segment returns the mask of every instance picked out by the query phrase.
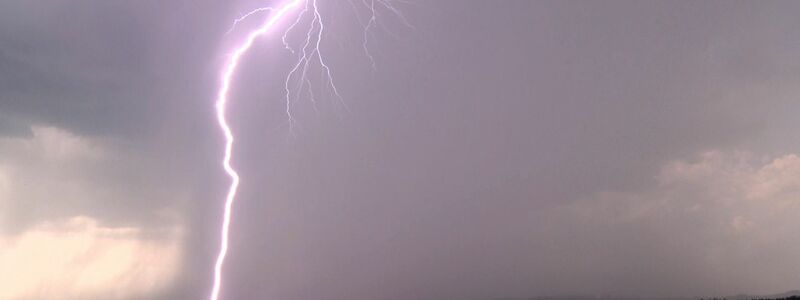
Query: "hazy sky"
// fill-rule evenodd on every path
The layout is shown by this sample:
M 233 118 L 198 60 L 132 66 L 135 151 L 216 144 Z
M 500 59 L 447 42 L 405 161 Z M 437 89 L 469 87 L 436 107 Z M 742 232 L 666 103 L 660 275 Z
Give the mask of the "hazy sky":
M 226 265 L 222 299 L 341 300 L 477 300 L 559 294 L 682 296 L 780 292 L 798 287 L 800 242 L 800 98 L 800 3 L 792 1 L 634 1 L 420 0 L 397 4 L 415 29 L 406 28 L 385 10 L 368 39 L 376 64 L 374 71 L 362 47 L 363 30 L 346 0 L 322 1 L 328 29 L 324 46 L 347 109 L 317 85 L 317 107 L 305 96 L 292 107 L 296 121 L 292 135 L 286 122 L 283 81 L 292 59 L 276 35 L 266 36 L 248 53 L 235 81 L 229 113 L 237 138 L 234 162 L 243 177 L 232 226 L 231 248 Z M 221 168 L 222 139 L 212 109 L 220 67 L 230 46 L 241 39 L 241 30 L 225 36 L 234 18 L 269 1 L 224 1 L 13 0 L 0 2 L 0 299 L 203 299 L 210 290 L 222 205 L 228 182 Z

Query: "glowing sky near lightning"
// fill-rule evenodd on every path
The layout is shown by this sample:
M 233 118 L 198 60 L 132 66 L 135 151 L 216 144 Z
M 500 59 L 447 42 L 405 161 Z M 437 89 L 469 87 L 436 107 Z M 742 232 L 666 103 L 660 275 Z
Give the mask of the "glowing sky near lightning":
M 225 144 L 224 157 L 222 162 L 225 172 L 232 178 L 229 190 L 225 199 L 221 232 L 220 248 L 214 268 L 214 279 L 210 299 L 214 300 L 218 299 L 222 284 L 223 266 L 229 248 L 229 234 L 232 206 L 236 197 L 240 179 L 238 174 L 231 164 L 234 137 L 226 117 L 226 106 L 229 100 L 228 95 L 234 75 L 243 55 L 251 48 L 255 40 L 272 29 L 291 11 L 299 6 L 305 0 L 291 0 L 281 6 L 259 27 L 249 33 L 243 43 L 235 47 L 222 71 L 222 81 L 216 103 L 217 119 L 225 138 Z

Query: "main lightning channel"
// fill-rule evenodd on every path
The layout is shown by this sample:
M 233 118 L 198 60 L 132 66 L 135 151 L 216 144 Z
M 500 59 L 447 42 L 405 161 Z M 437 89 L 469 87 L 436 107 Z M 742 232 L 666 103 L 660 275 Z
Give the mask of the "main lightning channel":
M 228 249 L 228 240 L 232 206 L 236 196 L 240 180 L 238 172 L 231 166 L 231 160 L 234 137 L 226 118 L 226 105 L 228 101 L 228 96 L 233 76 L 242 56 L 251 48 L 256 38 L 265 34 L 271 29 L 286 15 L 293 9 L 298 7 L 301 3 L 308 0 L 290 0 L 282 6 L 274 10 L 272 15 L 258 28 L 248 34 L 243 43 L 236 47 L 224 66 L 222 76 L 222 82 L 216 102 L 217 120 L 225 138 L 225 146 L 224 157 L 222 162 L 224 170 L 231 179 L 231 183 L 226 197 L 221 234 L 220 250 L 214 267 L 214 280 L 210 300 L 218 300 L 221 287 L 223 265 Z
M 235 46 L 223 66 L 221 74 L 221 82 L 216 101 L 216 110 L 219 126 L 225 137 L 225 149 L 222 165 L 231 182 L 225 201 L 220 246 L 214 269 L 214 280 L 210 300 L 218 300 L 221 289 L 224 261 L 227 255 L 232 206 L 235 200 L 240 181 L 239 175 L 231 164 L 234 136 L 226 117 L 226 108 L 230 86 L 241 58 L 253 45 L 256 39 L 270 31 L 281 21 L 287 18 L 289 14 L 295 15 L 295 19 L 284 30 L 281 40 L 285 49 L 295 55 L 295 62 L 288 72 L 284 83 L 286 107 L 289 129 L 292 133 L 294 119 L 291 111 L 292 103 L 300 98 L 304 92 L 308 93 L 315 110 L 317 110 L 314 89 L 308 76 L 309 68 L 319 67 L 323 75 L 323 86 L 327 87 L 327 91 L 344 105 L 344 102 L 335 83 L 331 69 L 323 57 L 322 49 L 323 37 L 326 26 L 318 6 L 318 0 L 284 0 L 283 4 L 276 7 L 265 7 L 257 8 L 235 19 L 227 34 L 235 30 L 241 22 L 257 14 L 264 13 L 269 14 L 266 20 L 257 28 L 248 32 L 242 43 Z M 403 24 L 413 29 L 398 9 L 394 7 L 393 1 L 406 2 L 402 0 L 348 0 L 352 7 L 356 17 L 364 27 L 364 36 L 363 47 L 367 57 L 375 70 L 375 64 L 367 43 L 367 38 L 371 30 L 378 26 L 384 27 L 377 19 L 379 9 L 383 9 L 397 16 Z M 288 38 L 291 31 L 304 25 L 299 24 L 306 24 L 304 37 L 296 47 L 291 45 Z M 357 2 L 370 13 L 369 21 L 365 24 L 360 21 Z M 310 24 L 302 21 L 310 19 Z

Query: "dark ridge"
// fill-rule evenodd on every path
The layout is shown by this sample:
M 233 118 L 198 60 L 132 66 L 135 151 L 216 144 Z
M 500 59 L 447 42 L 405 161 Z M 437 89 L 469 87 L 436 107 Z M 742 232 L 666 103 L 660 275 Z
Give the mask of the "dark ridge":
M 650 297 L 618 296 L 544 296 L 529 298 L 498 298 L 494 300 L 800 300 L 800 290 L 794 290 L 785 293 L 759 296 L 742 294 L 733 296 L 721 297 Z

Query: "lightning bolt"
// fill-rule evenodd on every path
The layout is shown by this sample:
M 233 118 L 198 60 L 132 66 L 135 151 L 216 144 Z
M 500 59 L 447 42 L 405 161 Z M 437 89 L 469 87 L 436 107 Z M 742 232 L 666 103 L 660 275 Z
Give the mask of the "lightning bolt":
M 240 63 L 241 58 L 252 46 L 255 40 L 269 31 L 286 15 L 293 9 L 299 6 L 304 0 L 291 0 L 278 9 L 257 29 L 249 33 L 245 41 L 234 49 L 223 69 L 221 86 L 219 90 L 216 104 L 217 120 L 225 138 L 225 146 L 224 157 L 222 162 L 224 170 L 231 179 L 231 183 L 229 187 L 225 202 L 221 235 L 221 243 L 214 270 L 214 280 L 210 300 L 217 300 L 221 289 L 222 270 L 228 247 L 228 239 L 231 216 L 231 209 L 236 196 L 240 180 L 239 173 L 231 166 L 231 160 L 234 140 L 234 136 L 226 118 L 226 106 L 233 76 Z M 252 15 L 252 12 L 245 16 Z
M 222 165 L 231 182 L 225 199 L 219 251 L 214 268 L 214 277 L 210 300 L 218 300 L 222 285 L 223 267 L 229 245 L 229 233 L 232 209 L 237 193 L 241 178 L 231 163 L 234 140 L 234 135 L 226 117 L 226 107 L 229 100 L 229 93 L 234 76 L 243 56 L 251 49 L 256 39 L 268 33 L 284 20 L 294 15 L 295 19 L 285 30 L 281 39 L 284 48 L 296 56 L 296 60 L 286 77 L 284 84 L 286 112 L 291 133 L 294 120 L 291 110 L 292 102 L 300 98 L 303 92 L 307 92 L 316 111 L 316 101 L 312 88 L 312 82 L 308 77 L 309 68 L 316 65 L 323 72 L 325 84 L 329 89 L 330 93 L 343 104 L 343 100 L 334 81 L 333 73 L 322 54 L 322 48 L 325 25 L 317 0 L 287 0 L 277 7 L 265 7 L 257 8 L 236 19 L 226 34 L 233 32 L 244 20 L 261 13 L 267 13 L 268 17 L 261 25 L 248 32 L 245 39 L 233 48 L 222 68 L 220 85 L 215 104 L 217 121 L 225 140 L 224 154 Z M 367 39 L 373 27 L 380 24 L 377 20 L 379 8 L 383 8 L 396 15 L 408 28 L 413 28 L 390 0 L 359 0 L 369 13 L 368 21 L 364 23 L 359 15 L 355 0 L 349 1 L 364 29 L 363 49 L 374 70 L 375 60 L 370 52 Z M 288 42 L 288 35 L 309 18 L 310 22 L 305 31 L 305 36 L 297 49 Z

